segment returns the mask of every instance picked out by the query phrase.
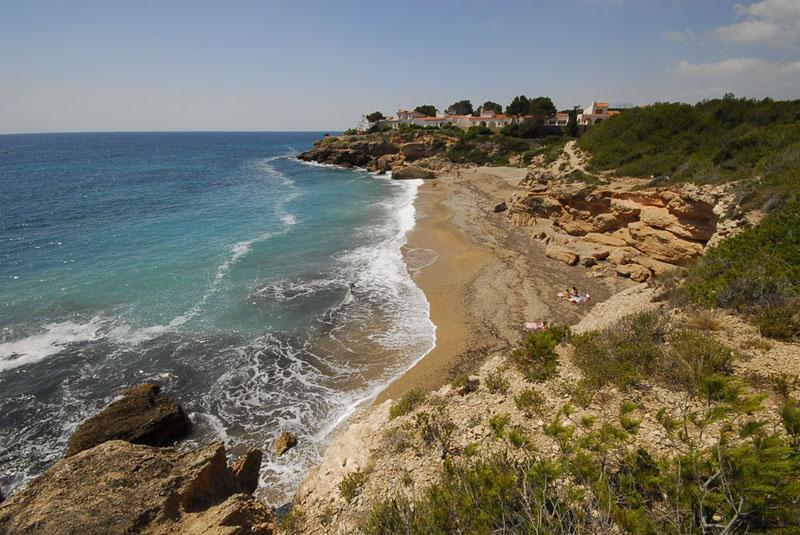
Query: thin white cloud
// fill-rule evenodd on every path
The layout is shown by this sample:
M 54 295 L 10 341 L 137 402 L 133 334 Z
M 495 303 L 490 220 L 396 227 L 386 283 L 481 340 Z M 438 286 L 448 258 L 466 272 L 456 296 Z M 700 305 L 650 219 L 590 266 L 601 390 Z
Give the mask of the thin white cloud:
M 761 43 L 775 45 L 793 45 L 800 39 L 800 0 L 760 0 L 749 5 L 735 4 L 734 10 L 738 16 L 745 20 L 726 26 L 719 27 L 713 30 L 712 34 L 722 41 L 737 44 L 750 44 Z
M 662 38 L 665 40 L 675 42 L 681 42 L 690 41 L 695 39 L 696 35 L 691 29 L 684 29 L 686 30 L 674 31 L 666 31 L 662 33 Z
M 759 59 L 749 58 L 732 58 L 717 62 L 705 63 L 691 63 L 687 61 L 679 61 L 676 67 L 676 71 L 681 74 L 693 76 L 729 76 L 752 75 L 779 77 L 792 76 L 800 74 L 800 61 L 785 63 L 775 63 Z

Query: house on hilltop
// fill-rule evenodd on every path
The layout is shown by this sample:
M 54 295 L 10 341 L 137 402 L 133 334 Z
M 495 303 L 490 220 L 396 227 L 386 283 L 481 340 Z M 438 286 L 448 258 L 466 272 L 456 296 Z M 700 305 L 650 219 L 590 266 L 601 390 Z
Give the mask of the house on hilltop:
M 601 123 L 602 121 L 619 114 L 623 111 L 632 107 L 632 105 L 623 105 L 611 106 L 606 102 L 601 102 L 593 101 L 590 106 L 586 107 L 582 113 L 577 116 L 578 124 L 581 125 L 589 126 Z

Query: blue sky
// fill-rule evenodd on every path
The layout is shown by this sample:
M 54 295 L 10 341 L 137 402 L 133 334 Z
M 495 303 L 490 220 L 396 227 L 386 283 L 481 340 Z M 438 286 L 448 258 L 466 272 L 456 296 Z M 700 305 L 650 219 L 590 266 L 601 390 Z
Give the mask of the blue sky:
M 80 1 L 0 0 L 0 132 L 167 130 L 340 130 L 352 126 L 363 112 L 432 103 L 440 108 L 465 97 L 477 104 L 489 99 L 505 104 L 516 94 L 551 96 L 559 107 L 588 103 L 594 99 L 620 103 L 647 103 L 659 100 L 695 101 L 732 91 L 742 97 L 800 98 L 800 0 L 763 0 L 738 2 L 717 0 L 649 0 L 369 1 L 242 0 L 218 1 Z

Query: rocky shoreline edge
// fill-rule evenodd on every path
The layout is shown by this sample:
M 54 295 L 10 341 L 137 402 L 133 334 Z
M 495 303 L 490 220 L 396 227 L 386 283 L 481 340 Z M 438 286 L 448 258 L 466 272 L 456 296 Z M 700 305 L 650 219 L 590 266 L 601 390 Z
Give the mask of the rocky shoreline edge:
M 180 405 L 160 393 L 158 384 L 146 383 L 128 389 L 100 412 L 82 424 L 70 439 L 65 456 L 24 488 L 9 496 L 0 506 L 0 534 L 95 534 L 132 533 L 155 534 L 242 534 L 267 535 L 274 532 L 275 518 L 273 510 L 252 495 L 258 485 L 262 451 L 253 448 L 230 466 L 223 443 L 216 442 L 185 451 L 171 446 L 189 433 L 192 424 Z

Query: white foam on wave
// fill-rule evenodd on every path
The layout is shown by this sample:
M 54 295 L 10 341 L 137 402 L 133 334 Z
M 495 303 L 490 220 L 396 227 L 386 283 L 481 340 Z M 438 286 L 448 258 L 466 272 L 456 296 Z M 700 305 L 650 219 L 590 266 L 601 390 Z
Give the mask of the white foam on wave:
M 42 326 L 43 331 L 17 340 L 0 343 L 0 372 L 41 361 L 64 350 L 69 344 L 93 341 L 102 337 L 101 332 L 105 325 L 101 317 L 94 317 L 88 322 L 82 324 L 68 321 L 46 324 Z

